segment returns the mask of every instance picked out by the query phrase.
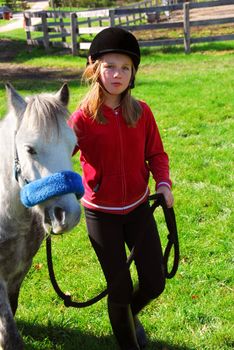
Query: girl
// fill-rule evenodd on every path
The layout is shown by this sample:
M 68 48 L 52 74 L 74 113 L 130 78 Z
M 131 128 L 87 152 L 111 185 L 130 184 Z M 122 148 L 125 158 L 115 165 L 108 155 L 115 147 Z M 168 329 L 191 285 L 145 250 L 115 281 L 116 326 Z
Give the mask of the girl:
M 131 96 L 131 90 L 134 86 L 135 77 L 140 61 L 140 49 L 136 39 L 130 32 L 118 27 L 103 29 L 94 39 L 90 46 L 87 65 L 84 76 L 91 86 L 89 91 L 78 108 L 70 118 L 69 123 L 77 135 L 78 143 L 74 153 L 80 150 L 80 158 L 83 171 L 83 180 L 85 192 L 82 202 L 84 207 L 87 227 L 90 240 L 99 260 L 109 288 L 108 301 L 108 313 L 113 332 L 119 345 L 122 350 L 130 350 L 143 349 L 146 345 L 146 335 L 137 315 L 151 300 L 157 297 L 163 292 L 165 285 L 165 279 L 161 246 L 155 221 L 147 199 L 149 194 L 148 182 L 150 171 L 156 182 L 156 191 L 164 194 L 168 207 L 173 206 L 173 196 L 171 192 L 171 181 L 169 177 L 168 157 L 164 150 L 158 129 L 153 115 L 147 104 L 142 101 L 138 101 Z M 134 246 L 138 235 L 142 235 L 140 250 L 134 258 L 138 276 L 138 285 L 134 288 L 129 270 L 126 267 L 126 258 L 125 243 L 131 251 Z M 111 287 L 115 281 L 115 289 Z

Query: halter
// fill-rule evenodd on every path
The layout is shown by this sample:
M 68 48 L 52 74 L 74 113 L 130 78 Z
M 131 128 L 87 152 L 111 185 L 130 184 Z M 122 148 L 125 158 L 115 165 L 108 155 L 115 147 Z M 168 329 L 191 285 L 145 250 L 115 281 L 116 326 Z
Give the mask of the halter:
M 14 134 L 14 176 L 17 182 L 19 183 L 19 178 L 21 179 L 24 185 L 27 185 L 29 182 L 29 180 L 23 177 L 22 172 L 22 170 L 18 154 L 16 143 L 16 137 L 17 131 L 15 131 Z
M 20 199 L 23 205 L 27 208 L 29 208 L 48 200 L 54 197 L 72 193 L 76 195 L 77 201 L 84 195 L 84 190 L 81 177 L 79 174 L 69 170 L 58 172 L 52 174 L 36 180 L 30 181 L 22 175 L 22 170 L 18 154 L 16 143 L 16 133 L 15 131 L 14 140 L 14 175 L 17 182 L 19 183 L 20 178 L 23 184 L 20 193 Z

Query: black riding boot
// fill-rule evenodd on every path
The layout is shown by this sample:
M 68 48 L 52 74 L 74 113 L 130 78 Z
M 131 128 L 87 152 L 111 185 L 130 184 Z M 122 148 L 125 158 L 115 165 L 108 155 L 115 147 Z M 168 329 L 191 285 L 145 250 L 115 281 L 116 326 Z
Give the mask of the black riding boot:
M 132 312 L 134 320 L 136 332 L 137 340 L 140 347 L 140 349 L 144 349 L 146 347 L 147 343 L 147 339 L 145 331 L 143 326 L 136 315 L 152 300 L 142 294 L 139 290 L 136 290 L 133 294 L 131 305 Z
M 113 303 L 108 300 L 108 307 L 109 317 L 111 324 L 113 332 L 119 345 L 121 350 L 140 350 L 137 340 L 134 322 L 130 305 L 122 305 Z
M 140 349 L 145 349 L 147 344 L 147 339 L 146 334 L 144 328 L 142 324 L 137 316 L 135 316 L 134 319 L 135 328 L 137 340 L 140 347 Z

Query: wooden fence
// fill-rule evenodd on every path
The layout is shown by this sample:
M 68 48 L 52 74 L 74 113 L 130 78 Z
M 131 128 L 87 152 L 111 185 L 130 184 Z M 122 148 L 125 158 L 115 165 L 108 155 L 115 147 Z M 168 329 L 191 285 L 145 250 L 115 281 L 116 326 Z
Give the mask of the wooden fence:
M 25 28 L 28 45 L 44 46 L 47 51 L 51 47 L 62 47 L 71 49 L 73 55 L 79 54 L 81 50 L 87 50 L 94 34 L 109 26 L 121 26 L 128 30 L 133 31 L 137 38 L 139 33 L 148 33 L 145 31 L 155 32 L 162 29 L 165 30 L 180 29 L 182 34 L 177 38 L 164 39 L 158 38 L 150 40 L 139 40 L 139 46 L 144 47 L 175 45 L 184 45 L 185 53 L 190 53 L 191 48 L 191 44 L 218 41 L 234 40 L 234 31 L 230 34 L 201 37 L 195 37 L 191 36 L 191 28 L 216 25 L 230 24 L 234 24 L 234 0 L 224 0 L 200 2 L 173 3 L 167 6 L 158 6 L 158 0 L 147 0 L 133 6 L 113 9 L 105 9 L 75 12 L 48 11 L 34 12 L 24 12 Z M 214 8 L 230 5 L 226 9 L 232 9 L 232 15 L 218 18 L 214 18 L 193 20 L 190 15 L 193 9 L 204 9 L 209 8 L 211 13 Z M 181 20 L 173 20 L 173 14 L 180 14 Z M 39 31 L 43 36 L 33 38 L 33 35 L 38 35 Z M 35 19 L 41 23 L 32 24 Z

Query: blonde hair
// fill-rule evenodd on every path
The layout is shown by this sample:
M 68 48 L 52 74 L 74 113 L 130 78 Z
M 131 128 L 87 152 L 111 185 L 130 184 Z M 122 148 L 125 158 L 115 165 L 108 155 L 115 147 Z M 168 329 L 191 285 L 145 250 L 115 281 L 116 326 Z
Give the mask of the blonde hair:
M 90 63 L 86 68 L 81 79 L 90 85 L 90 89 L 78 107 L 82 108 L 85 114 L 92 117 L 96 122 L 106 124 L 106 119 L 102 113 L 101 108 L 104 102 L 104 89 L 99 81 L 101 61 L 97 59 L 94 63 Z M 140 104 L 135 98 L 131 96 L 131 91 L 129 87 L 122 95 L 121 105 L 123 117 L 128 125 L 134 127 L 139 119 L 141 115 L 142 109 Z M 132 68 L 132 78 L 134 78 L 136 73 L 134 66 Z

